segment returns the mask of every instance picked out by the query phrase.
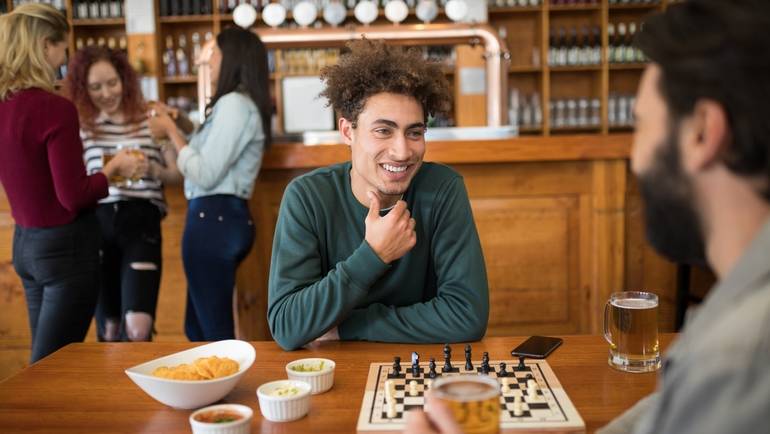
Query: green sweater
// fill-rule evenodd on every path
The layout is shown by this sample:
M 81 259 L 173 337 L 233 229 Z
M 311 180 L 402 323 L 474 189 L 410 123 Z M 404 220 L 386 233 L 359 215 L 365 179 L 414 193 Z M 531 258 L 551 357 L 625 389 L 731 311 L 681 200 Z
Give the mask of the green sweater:
M 406 255 L 390 264 L 383 263 L 364 239 L 367 209 L 352 194 L 350 179 L 351 162 L 314 170 L 295 179 L 286 188 L 280 209 L 274 240 L 269 281 L 268 320 L 274 340 L 286 350 L 299 348 L 337 325 L 340 339 L 411 343 L 441 343 L 479 340 L 485 333 L 489 310 L 488 285 L 480 243 L 462 177 L 448 166 L 424 162 L 403 197 L 416 223 L 417 244 Z

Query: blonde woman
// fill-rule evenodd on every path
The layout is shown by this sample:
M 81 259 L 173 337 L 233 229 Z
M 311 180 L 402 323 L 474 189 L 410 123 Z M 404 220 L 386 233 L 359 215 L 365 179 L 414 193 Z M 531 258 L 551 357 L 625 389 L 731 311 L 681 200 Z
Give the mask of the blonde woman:
M 31 361 L 35 362 L 69 343 L 83 340 L 94 312 L 98 294 L 99 230 L 93 211 L 96 201 L 108 194 L 108 177 L 115 175 L 129 176 L 145 172 L 147 163 L 126 152 L 113 158 L 102 172 L 87 176 L 83 162 L 77 111 L 72 103 L 54 93 L 55 70 L 66 61 L 68 25 L 65 16 L 47 4 L 25 4 L 0 17 L 0 180 L 7 196 L 16 225 L 13 244 L 13 264 L 25 288 L 32 339 Z

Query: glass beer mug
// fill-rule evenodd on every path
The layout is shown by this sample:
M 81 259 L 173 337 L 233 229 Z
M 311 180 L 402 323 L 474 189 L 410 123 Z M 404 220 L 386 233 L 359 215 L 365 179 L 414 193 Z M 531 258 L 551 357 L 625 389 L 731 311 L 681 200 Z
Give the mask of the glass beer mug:
M 608 361 L 609 365 L 619 370 L 638 373 L 655 371 L 661 367 L 657 324 L 659 300 L 657 295 L 648 292 L 630 291 L 613 293 L 605 306 L 604 315 L 604 335 L 610 346 Z
M 433 396 L 438 400 L 442 401 L 448 406 L 457 422 L 465 434 L 498 434 L 500 430 L 500 386 L 497 380 L 484 376 L 449 376 L 437 379 L 431 388 Z

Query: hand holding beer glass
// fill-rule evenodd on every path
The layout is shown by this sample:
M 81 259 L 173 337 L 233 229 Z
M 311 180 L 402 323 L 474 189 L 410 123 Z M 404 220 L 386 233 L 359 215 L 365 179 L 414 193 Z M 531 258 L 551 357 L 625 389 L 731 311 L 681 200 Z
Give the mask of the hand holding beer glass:
M 608 361 L 609 365 L 619 370 L 638 373 L 655 371 L 660 368 L 661 362 L 658 335 L 658 296 L 652 293 L 635 291 L 614 292 L 605 306 L 604 315 L 604 335 L 610 346 Z
M 146 175 L 148 170 L 148 162 L 146 156 L 137 145 L 126 146 L 122 145 L 118 145 L 115 152 L 103 151 L 102 158 L 102 171 L 108 178 L 111 185 L 123 187 L 133 185 L 142 182 L 142 177 Z

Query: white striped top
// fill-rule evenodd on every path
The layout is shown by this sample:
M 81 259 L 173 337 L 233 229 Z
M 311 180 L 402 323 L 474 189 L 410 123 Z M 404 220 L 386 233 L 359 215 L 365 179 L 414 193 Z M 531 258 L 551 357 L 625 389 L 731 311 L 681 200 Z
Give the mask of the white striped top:
M 95 121 L 93 131 L 81 130 L 81 137 L 84 149 L 84 156 L 87 172 L 90 174 L 101 171 L 103 162 L 102 158 L 104 154 L 116 153 L 123 147 L 139 147 L 149 160 L 165 167 L 165 162 L 162 151 L 161 146 L 152 139 L 148 122 L 146 118 L 139 123 L 115 123 L 105 116 L 99 116 Z M 139 182 L 129 186 L 109 185 L 109 195 L 98 203 L 112 203 L 120 201 L 142 199 L 149 200 L 158 207 L 164 216 L 166 212 L 166 204 L 163 189 L 163 184 L 159 179 L 146 176 Z

